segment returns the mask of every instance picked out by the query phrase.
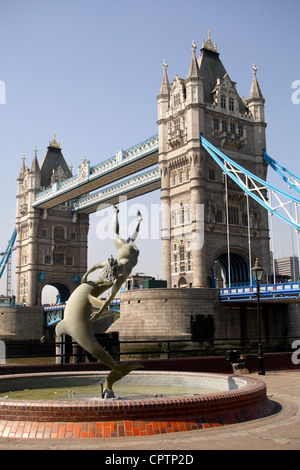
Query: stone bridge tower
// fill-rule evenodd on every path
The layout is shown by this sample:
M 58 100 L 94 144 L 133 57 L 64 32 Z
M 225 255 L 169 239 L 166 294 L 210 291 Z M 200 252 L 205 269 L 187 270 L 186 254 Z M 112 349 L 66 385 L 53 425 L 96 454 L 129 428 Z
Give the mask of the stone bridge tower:
M 176 74 L 171 85 L 168 78 L 166 61 L 158 98 L 159 164 L 161 175 L 163 265 L 163 278 L 167 280 L 168 287 L 222 287 L 229 284 L 233 286 L 249 284 L 251 267 L 257 256 L 264 267 L 266 274 L 270 273 L 268 218 L 267 212 L 251 198 L 247 199 L 242 190 L 223 174 L 221 169 L 201 145 L 200 140 L 201 134 L 217 148 L 251 172 L 266 180 L 267 166 L 263 161 L 262 150 L 266 149 L 264 111 L 264 99 L 257 81 L 255 65 L 253 68 L 253 78 L 248 99 L 239 96 L 236 87 L 219 58 L 216 45 L 212 43 L 209 32 L 208 41 L 204 40 L 198 60 L 196 56 L 196 43 L 192 43 L 192 57 L 186 78 L 182 79 Z
M 41 305 L 41 296 L 44 285 L 51 285 L 57 288 L 62 302 L 66 301 L 70 294 L 76 288 L 87 268 L 87 241 L 89 225 L 88 215 L 82 214 L 74 216 L 71 211 L 71 202 L 64 203 L 49 210 L 43 210 L 31 207 L 36 193 L 46 189 L 54 183 L 72 177 L 72 173 L 63 156 L 60 145 L 55 138 L 50 142 L 40 166 L 37 159 L 37 150 L 35 149 L 32 163 L 30 168 L 26 167 L 24 156 L 17 182 L 17 194 L 16 227 L 17 231 L 16 272 L 16 302 L 28 306 Z

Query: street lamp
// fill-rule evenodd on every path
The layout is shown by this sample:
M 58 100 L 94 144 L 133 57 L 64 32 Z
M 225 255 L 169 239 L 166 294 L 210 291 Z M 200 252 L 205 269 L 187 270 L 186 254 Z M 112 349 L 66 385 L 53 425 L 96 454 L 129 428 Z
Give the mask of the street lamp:
M 262 278 L 264 269 L 260 266 L 258 262 L 258 258 L 256 258 L 255 264 L 251 271 L 257 287 L 257 307 L 258 329 L 258 334 L 259 338 L 258 349 L 258 364 L 259 368 L 258 373 L 260 375 L 265 375 L 264 364 L 264 358 L 262 345 L 261 338 L 261 327 L 260 304 L 260 286 L 259 284 Z

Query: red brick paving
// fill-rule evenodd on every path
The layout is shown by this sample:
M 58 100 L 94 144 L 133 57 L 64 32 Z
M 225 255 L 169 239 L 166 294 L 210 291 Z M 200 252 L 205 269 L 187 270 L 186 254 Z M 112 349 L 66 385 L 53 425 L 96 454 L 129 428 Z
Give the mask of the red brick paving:
M 197 417 L 174 419 L 167 421 L 132 421 L 128 420 L 120 421 L 88 422 L 56 422 L 14 421 L 4 420 L 0 421 L 0 437 L 17 438 L 33 438 L 37 439 L 50 438 L 56 439 L 73 438 L 108 438 L 142 436 L 151 436 L 157 434 L 173 433 L 222 426 L 243 422 L 269 415 L 272 411 L 267 402 L 260 405 L 256 405 L 251 408 L 219 414 Z

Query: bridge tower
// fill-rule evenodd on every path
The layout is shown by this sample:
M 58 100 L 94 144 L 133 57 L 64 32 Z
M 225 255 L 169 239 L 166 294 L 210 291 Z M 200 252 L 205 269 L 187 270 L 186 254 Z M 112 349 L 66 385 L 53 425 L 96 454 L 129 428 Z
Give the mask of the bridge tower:
M 268 166 L 263 161 L 263 151 L 266 147 L 265 135 L 264 100 L 257 79 L 257 68 L 253 66 L 253 78 L 248 99 L 239 96 L 235 83 L 231 79 L 220 59 L 216 45 L 212 43 L 209 32 L 207 41 L 203 40 L 200 55 L 197 60 L 195 41 L 191 46 L 192 56 L 186 78 L 182 79 L 176 74 L 172 83 L 168 80 L 166 60 L 163 65 L 163 77 L 157 98 L 158 108 L 159 162 L 161 177 L 163 266 L 163 278 L 167 280 L 168 287 L 202 287 L 249 284 L 251 266 L 257 256 L 267 275 L 270 271 L 268 213 L 253 200 L 248 200 L 242 190 L 229 178 L 224 175 L 221 169 L 201 145 L 200 138 L 201 134 L 217 148 L 245 168 L 265 180 Z
M 66 301 L 69 296 L 78 284 L 87 267 L 87 241 L 89 225 L 88 215 L 82 214 L 74 216 L 71 211 L 71 201 L 62 204 L 48 210 L 33 208 L 32 204 L 36 193 L 68 178 L 72 177 L 72 173 L 63 156 L 60 145 L 55 138 L 49 144 L 40 166 L 37 157 L 37 151 L 35 147 L 33 160 L 30 168 L 26 167 L 24 155 L 20 172 L 17 181 L 17 198 L 16 221 L 17 236 L 16 251 L 16 302 L 28 306 L 41 305 L 41 297 L 44 286 L 51 285 L 57 288 L 62 302 Z

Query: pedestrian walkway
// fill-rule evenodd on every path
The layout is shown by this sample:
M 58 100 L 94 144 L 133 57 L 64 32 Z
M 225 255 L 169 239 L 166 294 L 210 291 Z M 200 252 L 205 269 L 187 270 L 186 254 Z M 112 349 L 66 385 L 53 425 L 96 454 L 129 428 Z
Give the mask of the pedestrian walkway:
M 202 430 L 135 438 L 95 439 L 17 439 L 0 438 L 0 450 L 103 450 L 118 452 L 118 450 L 156 450 L 178 451 L 201 450 L 300 450 L 300 371 L 268 371 L 265 376 L 250 375 L 266 382 L 268 397 L 279 405 L 279 411 L 272 416 L 243 423 Z

